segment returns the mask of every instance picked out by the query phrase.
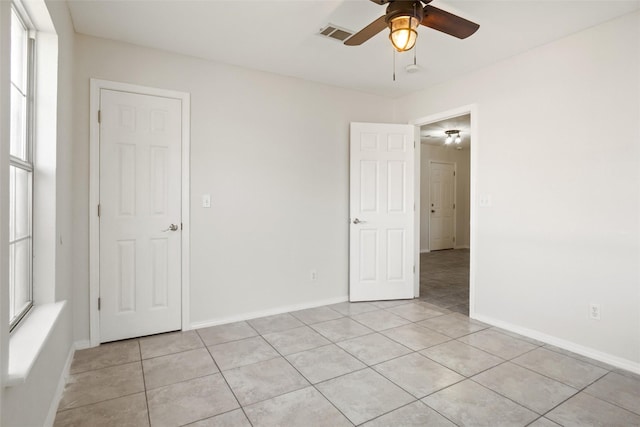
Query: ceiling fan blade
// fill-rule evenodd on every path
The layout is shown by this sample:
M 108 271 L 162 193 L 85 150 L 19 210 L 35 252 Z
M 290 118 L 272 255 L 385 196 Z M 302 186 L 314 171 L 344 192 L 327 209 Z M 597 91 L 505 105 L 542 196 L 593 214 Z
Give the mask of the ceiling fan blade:
M 344 42 L 345 45 L 352 46 L 360 45 L 368 40 L 386 28 L 388 27 L 385 20 L 385 16 L 381 16 L 381 17 L 377 19 L 358 32 L 353 35 Z
M 473 22 L 448 12 L 432 6 L 428 5 L 424 7 L 424 17 L 421 23 L 423 25 L 456 37 L 460 39 L 464 39 L 475 33 L 480 26 Z

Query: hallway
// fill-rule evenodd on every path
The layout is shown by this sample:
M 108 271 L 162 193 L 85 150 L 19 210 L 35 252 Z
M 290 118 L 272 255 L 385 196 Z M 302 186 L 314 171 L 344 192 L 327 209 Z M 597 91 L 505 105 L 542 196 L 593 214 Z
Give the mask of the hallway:
M 420 254 L 420 299 L 441 307 L 467 315 L 469 314 L 469 249 L 455 249 L 451 250 L 434 251 Z

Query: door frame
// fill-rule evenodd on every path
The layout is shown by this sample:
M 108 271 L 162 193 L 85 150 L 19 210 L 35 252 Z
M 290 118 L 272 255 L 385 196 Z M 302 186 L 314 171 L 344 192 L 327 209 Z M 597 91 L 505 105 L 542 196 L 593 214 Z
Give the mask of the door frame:
M 408 122 L 416 127 L 416 141 L 420 141 L 420 126 L 463 115 L 470 114 L 471 121 L 470 129 L 473 140 L 470 151 L 470 235 L 469 298 L 469 317 L 475 318 L 475 310 L 477 258 L 475 249 L 477 240 L 477 233 L 478 211 L 476 207 L 477 190 L 478 160 L 479 146 L 480 142 L 478 104 L 469 104 L 448 110 L 414 119 Z M 414 253 L 416 261 L 416 273 L 414 281 L 414 292 L 417 299 L 419 295 L 420 283 L 420 246 L 419 242 L 420 230 L 420 203 L 416 203 L 415 230 L 416 235 Z M 420 200 L 420 178 L 421 144 L 416 144 L 416 152 L 415 183 L 416 200 Z
M 457 162 L 434 160 L 430 159 L 428 163 L 429 169 L 429 174 L 431 174 L 432 166 L 433 163 L 445 164 L 453 166 L 454 175 L 453 182 L 453 198 L 455 207 L 453 214 L 453 250 L 456 246 L 457 230 L 457 202 L 456 204 L 457 196 Z M 431 210 L 429 209 L 428 234 L 429 232 L 428 252 L 431 252 L 431 222 Z M 429 194 L 429 203 L 431 199 L 431 179 L 429 179 L 430 186 L 428 190 Z
M 100 267 L 100 251 L 99 219 L 97 213 L 97 208 L 100 198 L 100 152 L 99 147 L 100 129 L 98 119 L 98 112 L 100 108 L 100 91 L 103 89 L 176 99 L 181 101 L 181 138 L 181 169 L 181 211 L 182 223 L 181 246 L 181 329 L 185 330 L 190 328 L 189 298 L 190 294 L 189 270 L 190 262 L 190 180 L 190 94 L 188 93 L 92 78 L 90 79 L 89 144 L 89 300 L 90 344 L 93 347 L 100 344 L 100 320 L 98 306 L 98 299 L 100 295 L 99 277 Z

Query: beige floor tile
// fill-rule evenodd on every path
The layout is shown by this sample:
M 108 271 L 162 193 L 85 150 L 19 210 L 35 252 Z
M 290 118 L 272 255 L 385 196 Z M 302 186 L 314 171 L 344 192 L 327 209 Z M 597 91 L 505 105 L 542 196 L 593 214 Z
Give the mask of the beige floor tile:
M 373 366 L 375 370 L 416 397 L 421 398 L 457 382 L 464 380 L 464 377 L 423 356 L 418 353 L 413 353 Z
M 415 351 L 421 350 L 451 340 L 451 338 L 442 334 L 412 323 L 410 324 L 382 331 L 381 332 L 382 334 L 398 342 Z
M 410 303 L 414 301 L 413 299 L 407 299 L 403 300 L 398 300 L 376 301 L 370 301 L 370 303 L 380 309 L 384 309 Z
M 353 303 L 349 302 L 337 303 L 339 304 L 330 305 L 329 307 L 338 312 L 346 316 L 350 316 L 367 312 L 372 311 L 378 310 L 378 308 L 372 304 L 365 302 L 359 302 Z
M 410 321 L 397 315 L 385 310 L 377 310 L 379 311 L 374 311 L 352 316 L 352 319 L 376 331 L 388 329 L 410 323 Z
M 72 408 L 132 394 L 139 392 L 144 391 L 144 385 L 141 364 L 140 362 L 128 363 L 130 364 L 119 365 L 81 373 L 70 375 L 67 382 L 63 396 L 59 405 L 59 410 Z
M 54 427 L 82 427 L 86 426 L 97 427 L 138 427 L 149 426 L 149 423 L 145 393 L 139 393 L 67 410 L 57 413 L 54 425 Z
M 242 409 L 237 409 L 232 411 L 228 412 L 190 424 L 188 424 L 188 427 L 251 427 L 250 423 L 246 417 Z
M 251 337 L 258 335 L 258 333 L 246 322 L 239 322 L 198 329 L 197 332 L 206 346 L 210 346 Z
M 142 360 L 146 389 L 148 390 L 175 383 L 216 373 L 218 369 L 206 348 L 202 348 L 155 358 Z
M 275 358 L 280 356 L 276 350 L 260 336 L 249 338 L 208 347 L 218 366 L 223 371 Z
M 185 332 L 174 332 L 146 337 L 139 339 L 142 357 L 144 359 L 172 354 L 197 348 L 204 347 L 204 345 L 198 334 L 194 331 L 189 331 Z
M 367 367 L 364 364 L 334 344 L 290 355 L 286 357 L 292 365 L 309 381 L 313 384 L 355 371 Z
M 248 405 L 283 394 L 303 388 L 309 385 L 309 382 L 299 373 L 283 358 L 278 358 L 230 370 L 224 372 L 224 375 L 230 386 L 240 402 L 243 406 Z
M 542 415 L 579 391 L 561 383 L 509 362 L 507 362 L 479 374 L 472 378 L 476 382 Z
M 429 427 L 455 427 L 455 425 L 432 409 L 418 401 L 402 407 L 389 413 L 363 424 L 363 427 Z
M 539 418 L 535 421 L 527 426 L 528 427 L 561 427 L 556 423 L 546 418 L 542 417 L 540 418 Z
M 289 313 L 286 313 L 249 320 L 248 323 L 261 334 L 273 333 L 304 326 L 304 324 L 290 314 Z
M 412 303 L 395 306 L 386 310 L 400 316 L 412 322 L 416 322 L 445 314 L 444 312 L 430 307 L 419 302 L 412 302 Z
M 601 368 L 585 363 L 564 355 L 543 348 L 539 348 L 513 360 L 514 363 L 529 369 L 573 387 L 580 389 L 590 384 L 605 375 L 607 371 Z
M 138 339 L 102 344 L 96 347 L 76 351 L 71 365 L 70 372 L 72 374 L 138 361 L 141 359 Z
M 452 313 L 447 315 L 436 317 L 419 322 L 419 325 L 424 326 L 453 338 L 458 338 L 487 328 L 489 326 L 473 320 L 466 316 L 459 313 Z
M 293 426 L 318 427 L 328 427 L 353 426 L 325 397 L 312 387 L 302 389 L 247 406 L 245 410 L 254 427 Z
M 213 375 L 194 379 L 151 390 L 147 392 L 149 412 L 152 426 L 157 427 L 179 426 L 213 416 L 239 407 L 238 403 L 226 383 L 222 375 L 218 373 Z
M 311 326 L 315 330 L 330 340 L 334 342 L 342 341 L 348 339 L 368 334 L 373 332 L 372 330 L 357 322 L 348 317 L 344 317 L 339 319 L 318 323 Z
M 504 360 L 481 350 L 458 341 L 450 341 L 421 351 L 420 353 L 441 364 L 465 376 L 471 376 L 497 365 L 503 362 Z
M 411 353 L 410 349 L 378 333 L 368 335 L 337 343 L 337 345 L 345 350 L 349 353 L 368 365 L 372 365 L 406 354 Z
M 640 426 L 640 416 L 624 409 L 606 402 L 582 392 L 573 397 L 544 416 L 565 427 L 578 427 L 591 426 L 614 427 L 621 427 Z
M 521 340 L 505 335 L 493 330 L 487 329 L 459 338 L 460 341 L 505 359 L 511 359 L 536 348 L 536 346 Z
M 308 325 L 326 321 L 333 320 L 344 316 L 337 311 L 333 310 L 329 307 L 324 306 L 320 307 L 313 308 L 292 312 L 291 313 L 292 315 L 302 322 Z
M 348 417 L 351 422 L 358 425 L 409 403 L 415 399 L 396 385 L 371 369 L 366 369 L 336 378 L 316 385 L 319 391 L 328 399 L 344 414 Z
M 303 326 L 303 327 L 292 329 L 286 331 L 268 334 L 263 336 L 281 355 L 286 355 L 319 347 L 331 343 L 326 339 L 308 326 Z
M 466 380 L 426 397 L 422 401 L 456 424 L 462 426 L 493 427 L 512 426 L 524 426 L 536 419 L 539 415 L 493 392 L 470 380 Z
M 624 376 L 616 373 L 611 372 L 590 386 L 586 388 L 585 392 L 608 402 L 615 404 L 635 413 L 640 415 L 640 379 L 636 379 Z

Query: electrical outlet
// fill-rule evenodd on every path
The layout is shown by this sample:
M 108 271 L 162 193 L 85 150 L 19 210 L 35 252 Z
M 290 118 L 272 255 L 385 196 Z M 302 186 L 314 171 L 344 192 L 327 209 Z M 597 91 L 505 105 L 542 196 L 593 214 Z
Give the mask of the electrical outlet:
M 310 275 L 311 282 L 312 281 L 316 281 L 318 276 L 318 274 L 316 270 L 311 270 Z
M 590 304 L 589 311 L 589 315 L 591 319 L 596 320 L 600 320 L 601 318 L 601 314 L 600 305 L 598 304 Z

